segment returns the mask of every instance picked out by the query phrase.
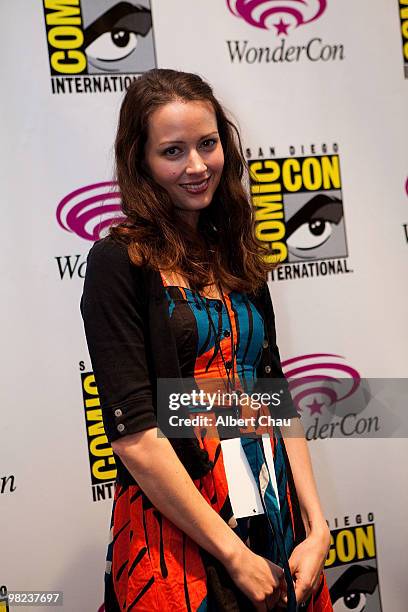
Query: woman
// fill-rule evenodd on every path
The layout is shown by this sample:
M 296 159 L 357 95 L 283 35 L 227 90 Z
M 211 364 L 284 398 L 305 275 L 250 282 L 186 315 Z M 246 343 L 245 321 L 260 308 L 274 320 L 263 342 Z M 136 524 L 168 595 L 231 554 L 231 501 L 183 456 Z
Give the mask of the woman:
M 320 506 L 303 432 L 283 377 L 276 340 L 273 309 L 265 276 L 270 267 L 255 236 L 253 214 L 241 182 L 245 165 L 238 133 L 208 86 L 198 75 L 161 69 L 149 71 L 131 85 L 122 104 L 115 147 L 117 175 L 125 220 L 110 229 L 110 235 L 94 244 L 90 252 L 81 305 L 89 351 L 100 396 L 105 430 L 114 452 L 118 471 L 105 579 L 105 610 L 195 610 L 266 610 L 279 606 L 291 611 L 304 601 L 309 611 L 332 610 L 322 569 L 329 544 L 329 532 Z M 269 440 L 274 465 L 268 472 L 265 450 L 261 449 L 259 437 L 241 437 L 241 443 L 263 508 L 253 516 L 239 516 L 231 503 L 222 435 L 208 435 L 208 429 L 194 426 L 183 438 L 159 435 L 156 381 L 191 377 L 200 389 L 217 379 L 229 390 L 253 392 L 257 385 L 279 381 L 281 402 L 274 415 L 292 417 L 292 435 L 284 440 L 273 431 Z M 241 408 L 224 405 L 216 408 L 238 414 Z M 276 487 L 270 471 L 277 473 Z

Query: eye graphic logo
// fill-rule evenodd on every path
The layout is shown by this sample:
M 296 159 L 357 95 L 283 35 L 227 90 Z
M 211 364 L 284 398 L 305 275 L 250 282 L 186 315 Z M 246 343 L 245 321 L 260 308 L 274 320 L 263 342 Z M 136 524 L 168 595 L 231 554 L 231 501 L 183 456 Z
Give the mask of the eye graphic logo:
M 324 258 L 326 254 L 330 256 L 330 251 L 332 251 L 336 242 L 345 255 L 343 209 L 342 200 L 338 197 L 321 193 L 305 201 L 302 197 L 300 206 L 296 206 L 296 200 L 294 200 L 292 207 L 288 206 L 287 237 L 288 257 L 289 261 L 299 261 L 313 257 Z M 291 211 L 293 215 L 289 216 Z
M 327 0 L 227 0 L 227 4 L 229 9 L 234 15 L 243 19 L 249 24 L 255 27 L 268 30 L 275 28 L 277 35 L 287 35 L 290 28 L 296 28 L 310 23 L 321 17 L 327 6 Z
M 67 85 L 68 92 L 121 91 L 131 82 L 130 77 L 124 84 L 123 79 L 118 81 L 119 75 L 134 75 L 142 73 L 156 66 L 152 18 L 149 0 L 143 0 L 137 4 L 130 2 L 119 2 L 115 0 L 43 0 L 51 76 L 69 78 Z M 117 80 L 100 81 L 95 76 L 117 76 Z M 95 75 L 82 80 L 78 79 L 72 83 L 72 78 L 85 75 Z M 57 90 L 53 81 L 53 93 L 65 93 L 64 88 Z
M 347 249 L 343 209 L 339 155 L 322 155 L 309 157 L 249 160 L 252 202 L 255 209 L 256 229 L 257 237 L 265 244 L 266 258 L 270 261 L 285 263 L 307 262 L 348 256 Z
M 336 581 L 330 589 L 330 595 L 335 610 L 342 606 L 344 610 L 350 609 L 356 612 L 368 612 L 378 610 L 377 605 L 379 604 L 378 583 L 378 577 L 377 568 L 373 566 L 356 564 L 349 567 Z
M 318 353 L 299 356 L 282 362 L 284 372 L 289 381 L 289 387 L 296 409 L 311 416 L 316 414 L 321 415 L 325 409 L 334 414 L 341 416 L 341 407 L 339 410 L 339 404 L 353 395 L 359 389 L 361 378 L 356 369 L 342 362 L 343 357 L 329 353 Z
M 57 221 L 60 227 L 66 231 L 71 232 L 86 240 L 93 241 L 97 240 L 102 237 L 102 233 L 106 229 L 115 221 L 123 218 L 120 204 L 121 200 L 119 191 L 115 182 L 102 182 L 80 188 L 70 193 L 62 199 L 57 208 L 56 215 Z
M 82 12 L 84 16 L 84 45 L 87 61 L 89 74 L 102 72 L 117 73 L 128 73 L 143 72 L 155 66 L 153 44 L 151 33 L 152 27 L 152 21 L 150 8 L 125 2 L 105 2 L 86 0 L 82 0 Z M 105 4 L 105 10 L 101 9 Z

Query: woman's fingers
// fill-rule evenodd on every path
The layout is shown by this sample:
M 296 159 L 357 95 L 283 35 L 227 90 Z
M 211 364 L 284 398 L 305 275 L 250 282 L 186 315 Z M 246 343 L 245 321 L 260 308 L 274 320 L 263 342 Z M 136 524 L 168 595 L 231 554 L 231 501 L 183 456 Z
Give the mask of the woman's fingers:
M 302 580 L 298 579 L 295 584 L 295 589 L 296 599 L 298 603 L 302 603 L 308 599 L 312 593 L 313 589 L 313 584 L 311 580 L 303 579 Z
M 265 598 L 265 603 L 268 611 L 274 608 L 277 604 L 280 599 L 281 591 L 279 585 L 274 591 L 273 593 L 269 595 Z
M 231 577 L 235 583 L 245 594 L 251 601 L 258 612 L 265 612 L 275 607 L 280 598 L 281 589 L 281 585 L 284 580 L 284 572 L 282 568 L 269 560 L 252 552 L 249 548 L 243 547 L 227 567 Z

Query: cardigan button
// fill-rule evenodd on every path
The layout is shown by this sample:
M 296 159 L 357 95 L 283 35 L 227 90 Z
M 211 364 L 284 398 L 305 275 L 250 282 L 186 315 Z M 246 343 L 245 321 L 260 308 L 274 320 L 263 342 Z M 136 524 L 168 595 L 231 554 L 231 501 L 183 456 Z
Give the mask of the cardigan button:
M 125 426 L 123 424 L 119 424 L 117 427 L 117 430 L 121 433 L 125 430 Z
M 222 304 L 220 302 L 216 302 L 215 305 L 215 310 L 219 312 L 222 310 Z
M 264 339 L 263 344 L 262 343 L 263 348 L 267 348 L 269 345 L 269 343 L 267 339 Z
M 266 365 L 265 368 L 264 367 L 266 373 L 270 373 L 271 371 L 271 367 L 270 365 Z
M 117 409 L 114 411 L 114 415 L 117 417 L 118 417 L 122 416 L 122 412 L 121 409 Z
M 224 330 L 223 334 L 225 337 L 229 337 L 231 335 L 229 330 Z

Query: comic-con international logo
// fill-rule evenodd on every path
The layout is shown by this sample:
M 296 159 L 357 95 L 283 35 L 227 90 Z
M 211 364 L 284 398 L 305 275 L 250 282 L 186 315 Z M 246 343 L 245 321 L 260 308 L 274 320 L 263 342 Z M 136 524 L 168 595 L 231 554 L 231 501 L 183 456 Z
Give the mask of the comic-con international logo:
M 124 91 L 138 75 L 156 66 L 151 8 L 149 0 L 126 2 L 115 0 L 43 0 L 52 89 L 52 93 L 90 93 Z
M 328 0 L 226 0 L 229 12 L 259 31 L 266 31 L 268 35 L 268 44 L 259 46 L 259 42 L 264 41 L 265 37 L 257 36 L 256 42 L 244 39 L 227 41 L 228 53 L 232 63 L 265 63 L 296 62 L 306 60 L 314 62 L 340 60 L 344 60 L 344 46 L 340 43 L 327 43 L 319 36 L 313 36 L 301 45 L 287 43 L 287 37 L 304 27 L 312 31 L 313 24 L 325 13 Z M 280 38 L 281 42 L 277 44 L 270 44 L 269 38 Z
M 403 56 L 404 68 L 405 78 L 408 78 L 408 0 L 400 0 L 399 3 L 400 18 L 401 28 L 402 44 Z
M 93 501 L 99 501 L 112 498 L 116 476 L 116 465 L 111 446 L 108 441 L 104 428 L 98 390 L 96 384 L 93 372 L 85 372 L 85 365 L 82 360 L 79 365 L 80 369 L 81 382 L 85 420 L 91 484 Z
M 382 612 L 380 593 L 376 545 L 374 517 L 372 511 L 365 514 L 359 514 L 353 517 L 347 516 L 342 519 L 337 518 L 328 522 L 331 529 L 331 539 L 330 548 L 325 565 L 325 572 L 334 611 L 373 612 Z M 340 524 L 344 525 L 339 528 L 334 527 Z M 350 527 L 350 522 L 356 524 Z
M 335 153 L 300 157 L 271 158 L 250 159 L 248 163 L 250 176 L 252 202 L 255 209 L 256 229 L 257 236 L 265 246 L 265 259 L 282 264 L 271 273 L 272 280 L 285 280 L 351 272 L 347 260 L 348 254 L 344 216 L 339 154 Z
M 112 223 L 124 217 L 121 208 L 121 198 L 116 182 L 110 181 L 104 181 L 75 188 L 61 199 L 56 208 L 56 220 L 59 228 L 69 235 L 76 236 L 86 241 L 93 242 L 103 237 Z M 86 261 L 85 254 L 66 254 L 55 256 L 58 268 L 60 280 L 85 277 Z

